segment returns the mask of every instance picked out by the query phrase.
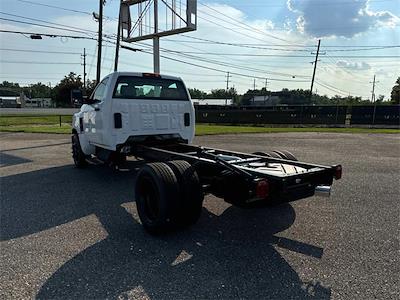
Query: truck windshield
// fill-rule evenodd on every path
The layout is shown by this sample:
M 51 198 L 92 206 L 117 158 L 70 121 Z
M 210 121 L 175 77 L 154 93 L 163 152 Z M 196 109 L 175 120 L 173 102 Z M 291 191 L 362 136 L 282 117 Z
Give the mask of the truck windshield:
M 148 99 L 171 100 L 176 100 L 185 101 L 189 100 L 186 90 L 182 82 L 177 80 L 165 79 L 154 77 L 120 76 L 118 79 L 114 89 L 113 98 L 136 99 Z

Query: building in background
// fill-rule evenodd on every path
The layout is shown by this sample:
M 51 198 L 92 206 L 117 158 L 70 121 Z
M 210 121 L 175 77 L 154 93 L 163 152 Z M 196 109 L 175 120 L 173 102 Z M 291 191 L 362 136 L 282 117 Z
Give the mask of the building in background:
M 21 92 L 5 88 L 4 89 L 0 89 L 0 107 L 5 108 L 18 108 L 25 107 L 26 101 L 27 98 L 23 92 Z
M 279 95 L 270 94 L 272 95 L 258 96 L 252 96 L 254 97 L 250 99 L 249 105 L 254 106 L 273 106 L 279 104 L 281 99 L 280 99 Z
M 36 108 L 48 108 L 52 107 L 52 103 L 51 98 L 35 98 L 29 99 L 28 97 L 25 102 L 25 106 L 23 107 Z
M 192 99 L 194 105 L 229 105 L 233 105 L 233 99 Z

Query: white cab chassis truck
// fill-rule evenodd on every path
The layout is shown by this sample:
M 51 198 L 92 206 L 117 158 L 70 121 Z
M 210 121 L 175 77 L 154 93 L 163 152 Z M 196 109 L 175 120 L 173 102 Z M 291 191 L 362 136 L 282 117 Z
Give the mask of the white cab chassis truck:
M 180 78 L 149 73 L 114 72 L 103 79 L 81 107 L 80 111 L 73 116 L 72 143 L 72 152 L 75 165 L 79 168 L 85 167 L 89 164 L 102 162 L 117 168 L 125 162 L 127 156 L 135 156 L 143 161 L 143 165 L 137 175 L 135 186 L 135 200 L 139 216 L 143 226 L 150 234 L 160 234 L 187 227 L 195 223 L 200 216 L 204 195 L 210 193 L 223 199 L 227 202 L 240 207 L 258 207 L 292 201 L 318 195 L 329 196 L 333 179 L 341 179 L 342 169 L 341 165 L 325 166 L 299 162 L 293 154 L 284 150 L 267 151 L 250 154 L 192 145 L 195 131 L 195 114 L 194 107 L 184 83 Z

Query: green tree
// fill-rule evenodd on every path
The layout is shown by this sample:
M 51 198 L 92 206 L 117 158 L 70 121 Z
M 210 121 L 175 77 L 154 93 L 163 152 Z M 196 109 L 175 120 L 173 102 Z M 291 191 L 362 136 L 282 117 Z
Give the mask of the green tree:
M 16 88 L 20 88 L 19 84 L 18 83 L 14 83 L 6 81 L 2 81 L 4 82 L 0 83 L 0 88 L 11 88 L 9 89 Z
M 58 107 L 70 107 L 71 105 L 71 90 L 76 89 L 82 89 L 83 84 L 80 75 L 78 75 L 72 72 L 71 72 L 61 80 L 59 84 L 55 86 L 52 92 L 52 97 Z
M 83 91 L 85 96 L 90 96 L 93 92 L 95 88 L 97 85 L 96 80 L 87 80 L 86 83 L 86 90 Z
M 391 94 L 391 102 L 394 104 L 400 104 L 400 77 L 398 77 L 395 84 L 392 89 Z
M 385 96 L 383 95 L 379 95 L 376 101 L 378 105 L 379 104 L 382 104 L 384 100 Z
M 196 99 L 205 99 L 207 97 L 207 93 L 198 89 L 194 88 L 189 88 L 189 91 L 191 98 Z
M 250 102 L 253 97 L 259 95 L 261 95 L 261 91 L 257 90 L 249 90 L 244 94 L 243 94 L 240 100 L 240 104 L 243 105 L 250 105 Z
M 233 103 L 237 105 L 238 104 L 239 104 L 240 97 L 239 96 L 236 89 L 234 87 L 230 87 L 232 88 L 229 88 L 227 95 L 229 99 L 233 99 Z
M 22 90 L 18 83 L 14 83 L 6 81 L 2 81 L 4 82 L 0 83 L 0 87 L 1 95 L 6 96 L 19 96 Z
M 39 82 L 38 83 L 30 85 L 29 87 L 25 87 L 23 88 L 24 94 L 31 98 L 47 98 L 51 97 L 51 88 L 48 86 Z
M 212 92 L 211 93 L 210 98 L 217 99 L 223 99 L 227 97 L 227 93 L 226 89 L 214 89 L 210 91 Z

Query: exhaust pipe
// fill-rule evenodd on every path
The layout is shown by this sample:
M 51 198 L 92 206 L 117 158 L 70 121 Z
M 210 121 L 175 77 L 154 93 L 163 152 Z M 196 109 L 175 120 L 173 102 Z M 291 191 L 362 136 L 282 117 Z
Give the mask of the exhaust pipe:
M 320 185 L 321 186 L 316 186 L 315 190 L 315 194 L 313 195 L 317 196 L 326 197 L 330 197 L 331 187 L 332 186 L 328 186 Z

